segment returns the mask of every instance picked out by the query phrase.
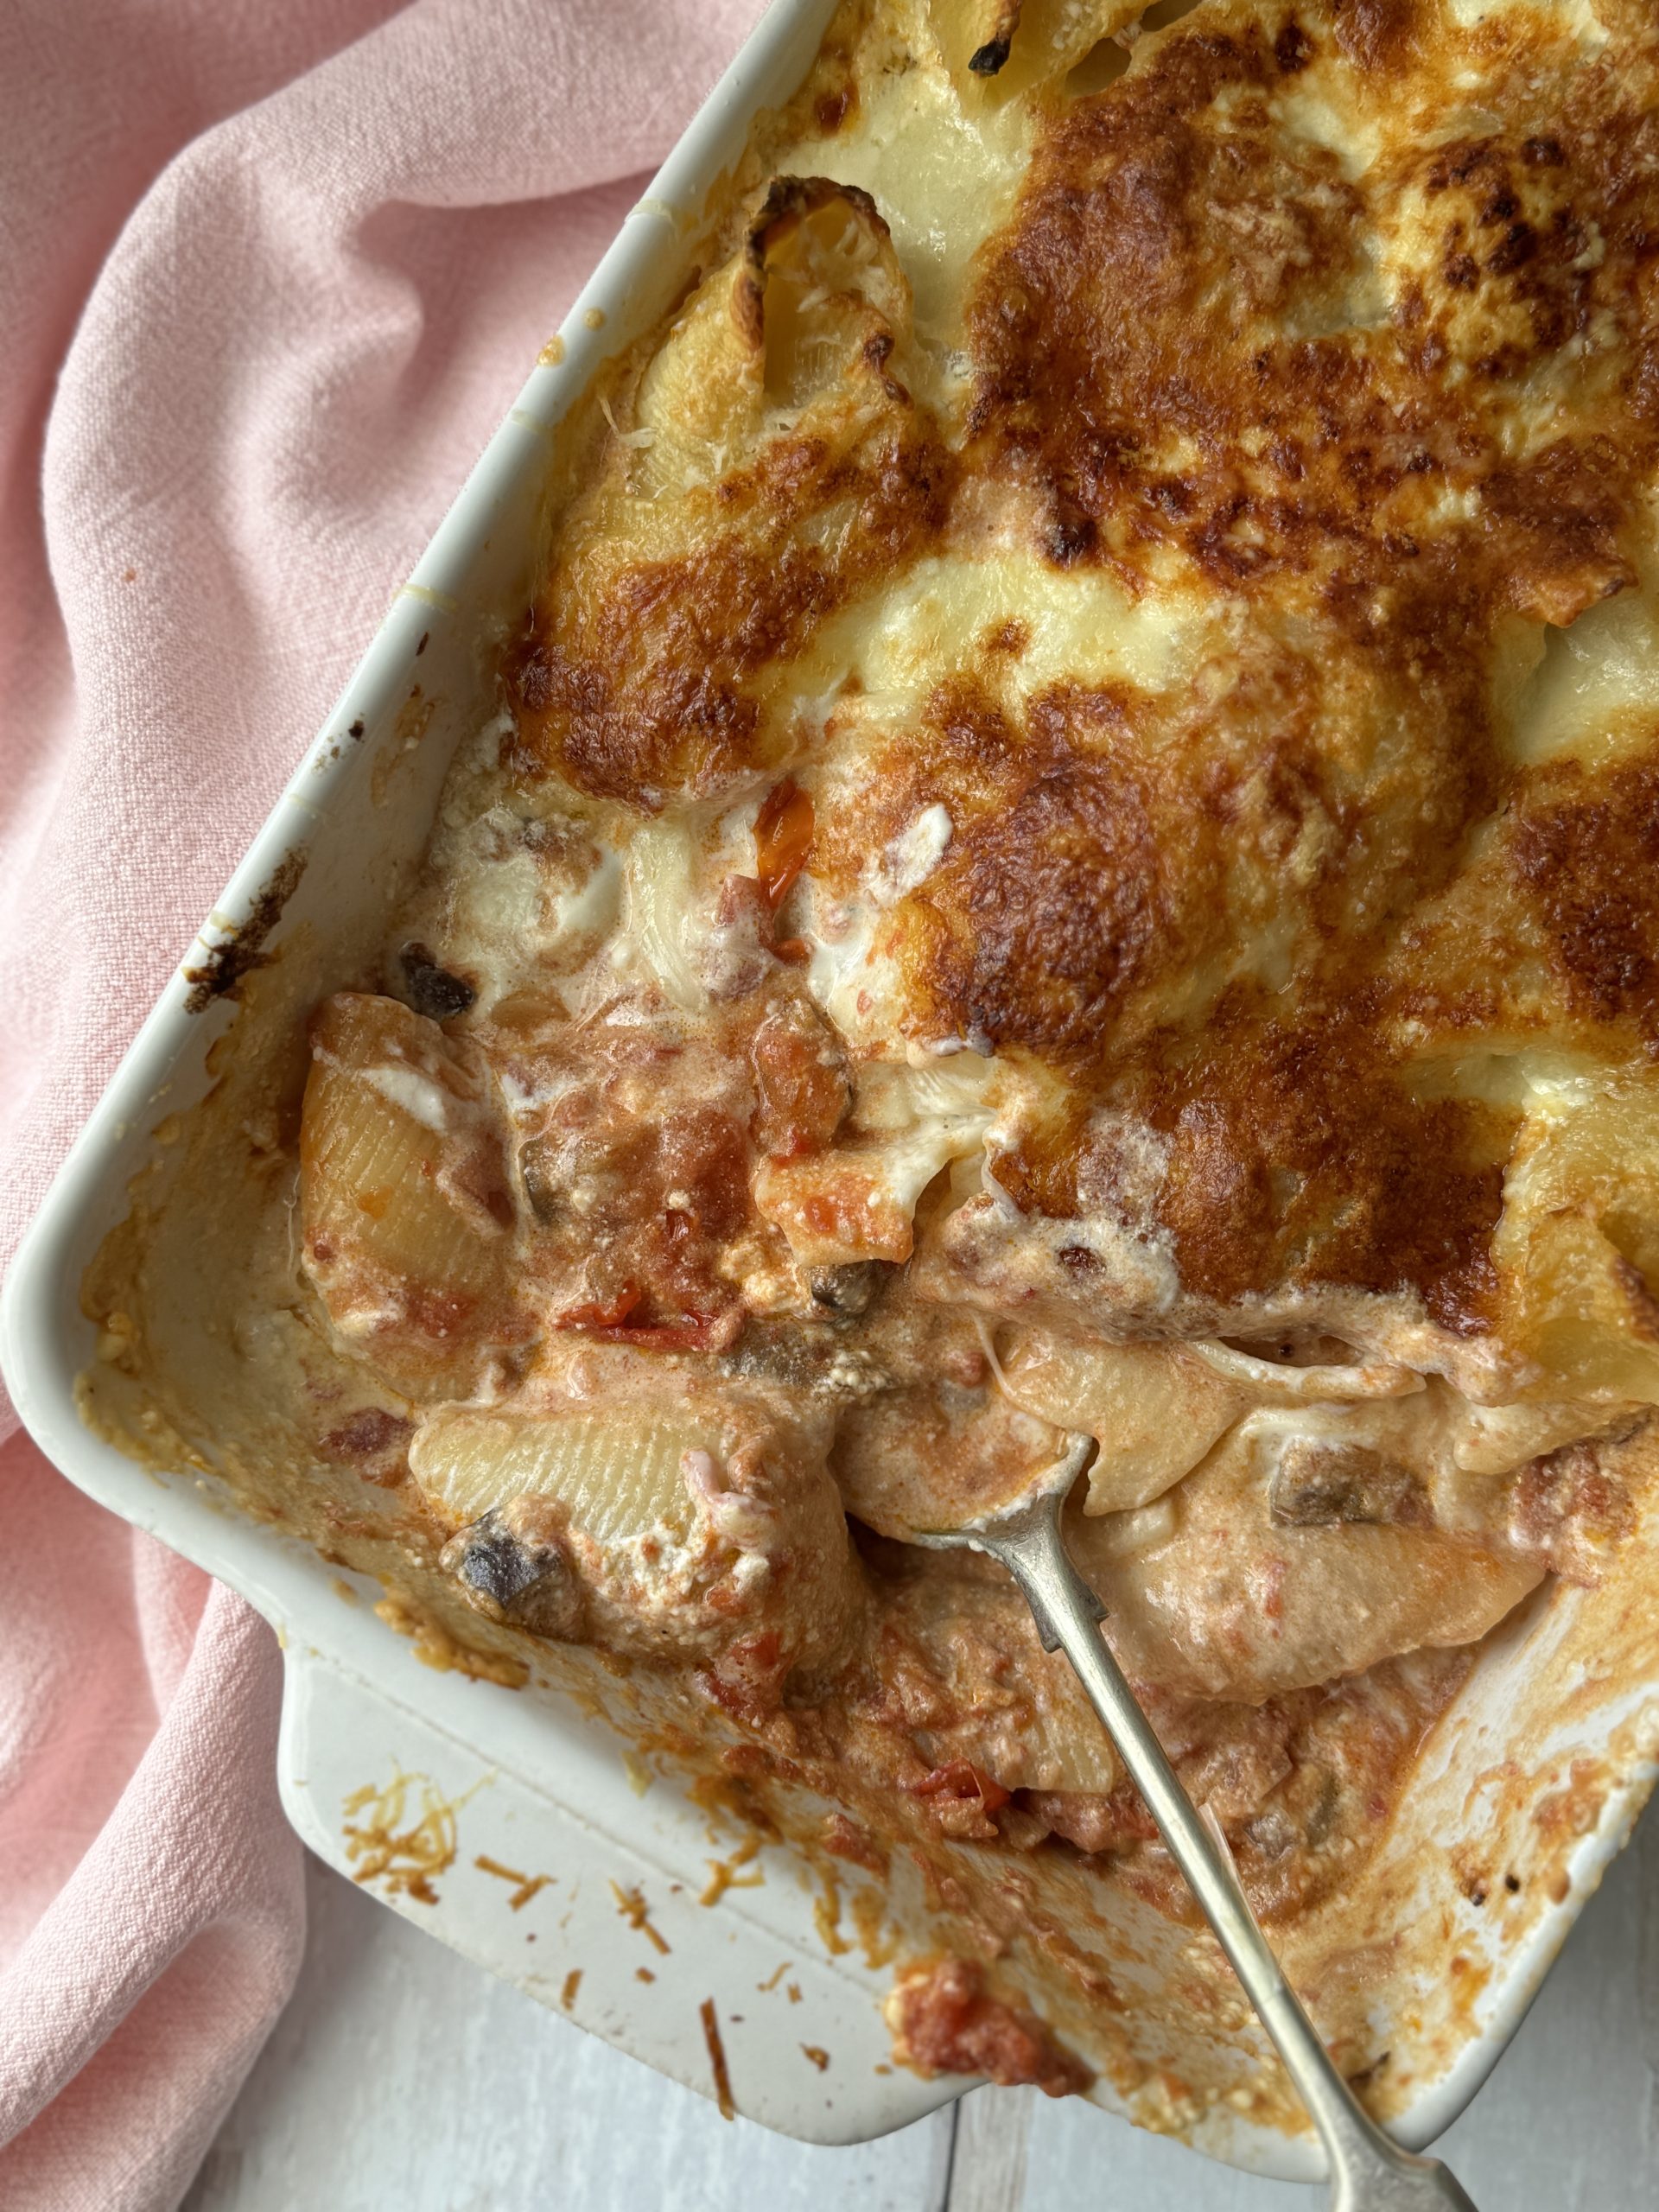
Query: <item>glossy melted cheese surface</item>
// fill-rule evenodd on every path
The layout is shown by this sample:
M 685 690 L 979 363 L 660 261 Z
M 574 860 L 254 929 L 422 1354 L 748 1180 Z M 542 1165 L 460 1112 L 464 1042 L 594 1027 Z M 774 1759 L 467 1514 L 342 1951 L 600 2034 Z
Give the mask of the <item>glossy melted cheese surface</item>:
M 1659 423 L 1654 24 L 1640 5 L 1205 4 L 1136 36 L 1121 8 L 1037 12 L 995 77 L 962 66 L 963 26 L 912 8 L 843 16 L 807 96 L 756 145 L 759 213 L 614 404 L 624 429 L 556 533 L 545 586 L 512 669 L 511 731 L 480 777 L 501 807 L 577 823 L 598 859 L 564 890 L 519 853 L 470 892 L 465 855 L 440 846 L 468 920 L 443 956 L 520 987 L 524 918 L 575 1010 L 626 970 L 690 1014 L 742 980 L 722 887 L 754 867 L 753 816 L 785 778 L 810 800 L 810 849 L 774 927 L 861 1069 L 973 1067 L 981 1190 L 941 1225 L 933 1265 L 976 1302 L 1037 1301 L 1116 1337 L 1324 1327 L 1450 1376 L 1474 1396 L 1656 1395 L 1653 1094 L 1659 708 L 1652 483 Z M 961 1118 L 887 1148 L 898 1200 L 967 1137 Z

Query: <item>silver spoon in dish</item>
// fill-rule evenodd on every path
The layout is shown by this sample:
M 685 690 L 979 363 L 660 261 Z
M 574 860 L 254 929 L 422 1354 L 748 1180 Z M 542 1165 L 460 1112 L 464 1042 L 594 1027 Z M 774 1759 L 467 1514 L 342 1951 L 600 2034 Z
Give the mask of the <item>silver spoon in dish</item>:
M 1064 1457 L 1011 1498 L 953 1529 L 914 1529 L 884 1512 L 874 1522 L 883 1534 L 931 1548 L 975 1548 L 1008 1569 L 1028 1602 L 1045 1649 L 1063 1649 L 1149 1810 L 1166 1846 L 1211 1927 L 1319 2133 L 1329 2162 L 1332 2212 L 1477 2212 L 1471 2200 L 1443 2163 L 1402 2152 L 1373 2121 L 1332 2060 L 1262 1934 L 1231 1861 L 1185 1793 L 1099 1630 L 1106 1609 L 1071 1563 L 1061 1534 L 1061 1507 L 1096 1449 L 1093 1437 L 1072 1434 Z

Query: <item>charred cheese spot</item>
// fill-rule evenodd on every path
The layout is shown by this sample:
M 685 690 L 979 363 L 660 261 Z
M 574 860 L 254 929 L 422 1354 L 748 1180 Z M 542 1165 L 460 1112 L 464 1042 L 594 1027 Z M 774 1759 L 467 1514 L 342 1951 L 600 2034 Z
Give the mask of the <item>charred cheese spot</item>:
M 935 0 L 931 11 L 946 65 L 969 114 L 1010 104 L 1050 80 L 1063 77 L 1101 41 L 1135 22 L 1142 11 L 1136 0 Z
M 1570 761 L 1532 786 L 1513 834 L 1514 865 L 1545 925 L 1552 958 L 1563 974 L 1574 1010 L 1599 1023 L 1631 1020 L 1649 1043 L 1659 1039 L 1659 764 L 1630 765 L 1595 780 Z
M 970 306 L 969 463 L 1027 503 L 1034 547 L 1068 576 L 1105 571 L 1153 607 L 1188 578 L 1229 614 L 1214 697 L 1115 692 L 1109 745 L 1039 700 L 928 717 L 906 732 L 912 796 L 985 777 L 996 794 L 982 821 L 959 792 L 950 856 L 914 901 L 906 950 L 923 1034 L 978 1034 L 1063 1065 L 1078 1103 L 1009 1145 L 997 1179 L 1028 1209 L 1071 1215 L 1090 1178 L 1088 1100 L 1130 1104 L 1170 1146 L 1157 1215 L 1189 1293 L 1224 1304 L 1321 1281 L 1416 1297 L 1452 1332 L 1494 1325 L 1493 1236 L 1517 1114 L 1513 1105 L 1427 1092 L 1408 1065 L 1414 1034 L 1552 1019 L 1552 991 L 1592 1023 L 1649 1022 L 1656 931 L 1645 767 L 1602 795 L 1513 773 L 1514 688 L 1540 624 L 1566 625 L 1637 580 L 1655 462 L 1649 299 L 1659 233 L 1659 175 L 1643 156 L 1657 59 L 1651 26 L 1626 15 L 1605 53 L 1550 11 L 1519 7 L 1482 18 L 1453 90 L 1439 8 L 1378 3 L 1321 10 L 1210 4 L 1136 47 L 1130 67 L 1090 93 L 1044 108 L 1027 177 L 1009 221 L 984 250 Z M 1429 944 L 1456 948 L 1457 986 L 1428 1003 Z
M 561 609 L 556 633 L 533 623 L 512 677 L 519 721 L 511 758 L 518 774 L 532 779 L 554 765 L 579 789 L 653 808 L 673 789 L 709 791 L 779 748 L 750 683 L 759 674 L 799 652 L 833 608 L 924 544 L 941 514 L 944 458 L 925 436 L 899 423 L 850 449 L 826 435 L 780 439 L 746 473 L 724 479 L 718 509 L 723 528 L 704 550 L 675 559 L 636 562 L 612 569 L 610 541 L 551 582 L 548 598 Z
M 1114 1004 L 1140 976 L 1152 957 L 1159 927 L 1159 869 L 1144 799 L 1134 779 L 1103 764 L 1077 764 L 1053 770 L 1032 785 L 1012 808 L 970 831 L 961 856 L 941 871 L 925 903 L 947 933 L 935 957 L 936 973 L 962 1027 L 996 1046 L 1021 1045 L 1060 1055 L 1093 1046 L 1110 1021 Z
M 1470 1101 L 1416 1098 L 1377 1054 L 1372 1007 L 1364 1002 L 1307 1007 L 1296 1020 L 1277 1020 L 1241 995 L 1225 1004 L 1210 1034 L 1190 1057 L 1178 1053 L 1148 1084 L 1147 1117 L 1169 1140 L 1168 1169 L 1157 1206 L 1188 1287 L 1224 1306 L 1287 1285 L 1332 1283 L 1382 1294 L 1419 1291 L 1433 1319 L 1457 1335 L 1479 1334 L 1490 1326 L 1496 1281 L 1489 1249 L 1503 1206 L 1503 1173 L 1514 1121 Z

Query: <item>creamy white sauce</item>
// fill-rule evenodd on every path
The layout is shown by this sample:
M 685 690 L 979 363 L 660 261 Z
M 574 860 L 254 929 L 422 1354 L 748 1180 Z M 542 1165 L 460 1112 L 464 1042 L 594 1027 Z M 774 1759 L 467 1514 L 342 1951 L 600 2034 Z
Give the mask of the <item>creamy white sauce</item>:
M 598 848 L 596 862 L 580 887 L 557 893 L 548 905 L 548 936 L 553 947 L 573 939 L 609 931 L 614 925 L 620 908 L 623 880 L 622 865 L 614 849 L 607 845 Z
M 675 823 L 652 823 L 640 829 L 627 845 L 625 861 L 626 895 L 626 952 L 620 964 L 639 965 L 671 1004 L 687 1012 L 700 1012 L 709 1005 L 709 994 L 697 973 L 689 938 L 693 919 L 692 852 L 686 828 Z
M 896 995 L 874 942 L 880 914 L 870 901 L 861 897 L 846 901 L 833 901 L 815 885 L 808 886 L 807 915 L 799 932 L 810 950 L 804 974 L 808 991 L 834 1025 L 855 1046 L 873 1047 L 885 1034 L 884 1020 L 893 1009 Z
M 363 1080 L 383 1098 L 429 1130 L 441 1135 L 450 1127 L 449 1097 L 441 1085 L 407 1065 L 384 1065 L 364 1071 Z

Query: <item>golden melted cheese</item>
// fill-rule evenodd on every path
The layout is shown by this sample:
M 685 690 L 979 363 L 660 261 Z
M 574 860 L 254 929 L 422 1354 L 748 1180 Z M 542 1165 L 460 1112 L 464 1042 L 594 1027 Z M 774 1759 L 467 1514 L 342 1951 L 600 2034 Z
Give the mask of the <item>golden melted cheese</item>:
M 858 1056 L 995 1055 L 1000 1099 L 981 1188 L 939 1231 L 934 1290 L 995 1306 L 1013 1294 L 1113 1334 L 1236 1334 L 1319 1325 L 1447 1372 L 1476 1395 L 1659 1393 L 1643 1263 L 1623 1223 L 1648 1217 L 1643 1154 L 1599 1160 L 1574 1239 L 1527 1223 L 1543 1181 L 1527 1164 L 1569 1114 L 1644 1095 L 1659 1018 L 1653 483 L 1659 416 L 1657 29 L 1636 0 L 1450 7 L 1438 0 L 1210 1 L 1139 33 L 1123 9 L 847 8 L 803 97 L 756 140 L 748 228 L 617 400 L 628 426 L 556 531 L 544 587 L 516 658 L 503 777 L 525 803 L 604 802 L 616 841 L 642 840 L 680 918 L 644 928 L 659 982 L 684 1004 L 718 976 L 686 949 L 721 897 L 716 823 L 790 777 L 813 802 L 811 852 L 778 927 L 808 944 L 812 988 Z

